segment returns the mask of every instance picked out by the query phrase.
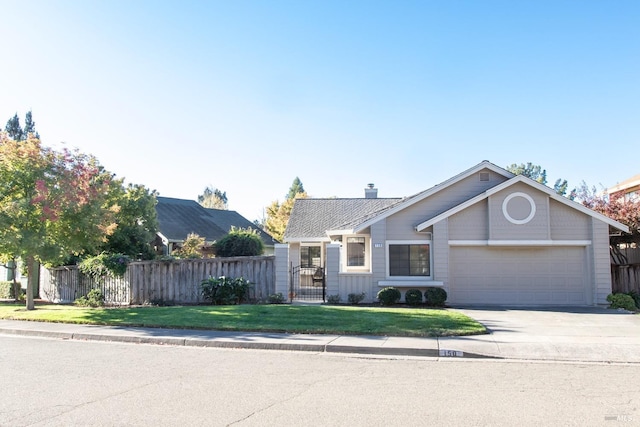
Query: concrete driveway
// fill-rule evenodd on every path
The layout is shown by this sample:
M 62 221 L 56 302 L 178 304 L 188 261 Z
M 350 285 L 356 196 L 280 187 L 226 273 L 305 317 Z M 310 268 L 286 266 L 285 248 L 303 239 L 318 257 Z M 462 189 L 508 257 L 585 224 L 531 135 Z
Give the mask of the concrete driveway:
M 467 337 L 454 337 L 441 339 L 440 348 L 465 351 L 482 355 L 518 359 L 640 363 L 640 315 L 627 312 L 595 307 L 522 308 L 496 307 L 458 307 L 450 310 L 458 311 L 482 323 L 491 331 L 490 335 Z

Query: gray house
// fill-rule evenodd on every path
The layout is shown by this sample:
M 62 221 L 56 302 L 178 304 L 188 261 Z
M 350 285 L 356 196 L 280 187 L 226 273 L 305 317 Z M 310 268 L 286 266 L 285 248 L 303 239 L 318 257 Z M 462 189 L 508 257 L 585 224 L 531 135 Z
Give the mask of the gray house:
M 551 189 L 523 176 L 517 176 L 487 161 L 483 162 L 427 190 L 407 198 L 379 199 L 372 185 L 365 189 L 365 199 L 297 199 L 284 237 L 290 265 L 327 266 L 327 294 L 339 293 L 344 302 L 350 293 L 365 293 L 367 301 L 373 301 L 381 287 L 393 286 L 405 291 L 412 288 L 441 287 L 447 291 L 449 304 L 556 305 L 585 305 L 606 304 L 606 297 L 611 291 L 609 235 L 614 232 L 629 232 L 626 226 L 557 194 Z
M 157 197 L 156 211 L 159 225 L 159 229 L 156 241 L 156 252 L 167 255 L 182 245 L 188 234 L 194 233 L 205 239 L 205 253 L 218 240 L 225 236 L 233 228 L 251 228 L 257 230 L 264 245 L 266 255 L 273 254 L 276 241 L 267 233 L 261 230 L 257 226 L 235 211 L 203 208 L 196 201 L 164 197 Z

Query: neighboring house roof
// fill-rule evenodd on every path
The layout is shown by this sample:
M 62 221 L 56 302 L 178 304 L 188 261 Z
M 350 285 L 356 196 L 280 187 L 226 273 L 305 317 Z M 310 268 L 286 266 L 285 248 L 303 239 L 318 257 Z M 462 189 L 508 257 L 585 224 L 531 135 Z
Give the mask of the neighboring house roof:
M 213 209 L 206 209 L 196 202 L 191 200 L 178 199 L 165 197 L 157 197 L 156 209 L 159 226 L 159 234 L 169 242 L 183 242 L 189 233 L 194 233 L 204 238 L 207 242 L 211 243 L 225 236 L 233 226 L 237 228 L 246 228 L 250 227 L 257 230 L 265 246 L 273 246 L 276 242 L 270 235 L 259 229 L 253 223 L 234 211 Z
M 391 199 L 387 198 L 350 198 L 346 199 L 342 198 L 319 199 L 305 198 L 300 198 L 295 201 L 284 237 L 285 242 L 312 240 L 329 240 L 326 231 L 341 228 L 345 228 L 345 224 L 363 217 L 367 217 L 396 203 L 401 199 L 395 198 Z
M 607 189 L 606 192 L 610 194 L 621 192 L 629 192 L 626 190 L 636 190 L 640 185 L 640 173 L 614 186 Z

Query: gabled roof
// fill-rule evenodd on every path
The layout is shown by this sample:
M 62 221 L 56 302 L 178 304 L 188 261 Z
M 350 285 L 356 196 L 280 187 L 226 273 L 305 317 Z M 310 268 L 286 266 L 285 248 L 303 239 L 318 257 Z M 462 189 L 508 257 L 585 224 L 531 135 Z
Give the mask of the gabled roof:
M 583 205 L 558 194 L 552 189 L 529 178 L 521 175 L 518 175 L 498 185 L 493 187 L 478 195 L 426 221 L 417 225 L 415 229 L 420 232 L 450 216 L 463 210 L 484 199 L 517 183 L 524 183 L 546 194 L 551 198 L 561 203 L 577 210 L 585 214 L 598 219 L 617 229 L 628 233 L 629 229 L 626 225 L 622 224 Z
M 401 200 L 397 198 L 354 198 L 342 199 L 334 198 L 328 199 L 300 198 L 295 200 L 287 227 L 284 236 L 284 241 L 288 242 L 314 240 L 328 240 L 327 230 L 341 229 L 345 228 L 347 224 L 358 219 L 365 218 L 394 204 Z
M 249 228 L 257 229 L 264 244 L 272 247 L 276 242 L 270 235 L 259 229 L 252 223 L 235 211 L 212 209 L 206 209 L 196 202 L 191 200 L 178 199 L 165 197 L 157 197 L 156 209 L 159 226 L 159 233 L 170 242 L 183 242 L 189 233 L 195 233 L 204 238 L 208 242 L 213 242 L 225 236 L 233 225 L 237 228 Z
M 356 233 L 364 230 L 376 222 L 384 218 L 388 217 L 421 201 L 485 169 L 488 169 L 507 178 L 513 178 L 515 175 L 502 168 L 486 160 L 473 167 L 449 179 L 426 190 L 404 199 L 385 210 L 377 213 L 377 214 L 365 219 L 353 227 L 353 231 Z

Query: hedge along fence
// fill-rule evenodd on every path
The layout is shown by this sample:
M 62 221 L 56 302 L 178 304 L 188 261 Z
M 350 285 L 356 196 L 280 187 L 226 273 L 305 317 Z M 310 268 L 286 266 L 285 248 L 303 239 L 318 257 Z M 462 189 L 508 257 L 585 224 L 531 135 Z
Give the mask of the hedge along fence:
M 105 303 L 119 305 L 153 303 L 192 304 L 204 302 L 200 290 L 200 283 L 210 277 L 224 276 L 233 278 L 242 277 L 252 283 L 249 293 L 249 300 L 264 300 L 275 291 L 275 257 L 270 256 L 219 258 L 187 260 L 133 262 L 129 264 L 124 277 L 110 277 L 98 282 L 79 272 L 76 266 L 50 269 L 43 268 L 41 272 L 40 297 L 48 301 L 67 303 L 87 294 L 93 287 L 100 287 L 105 297 Z

